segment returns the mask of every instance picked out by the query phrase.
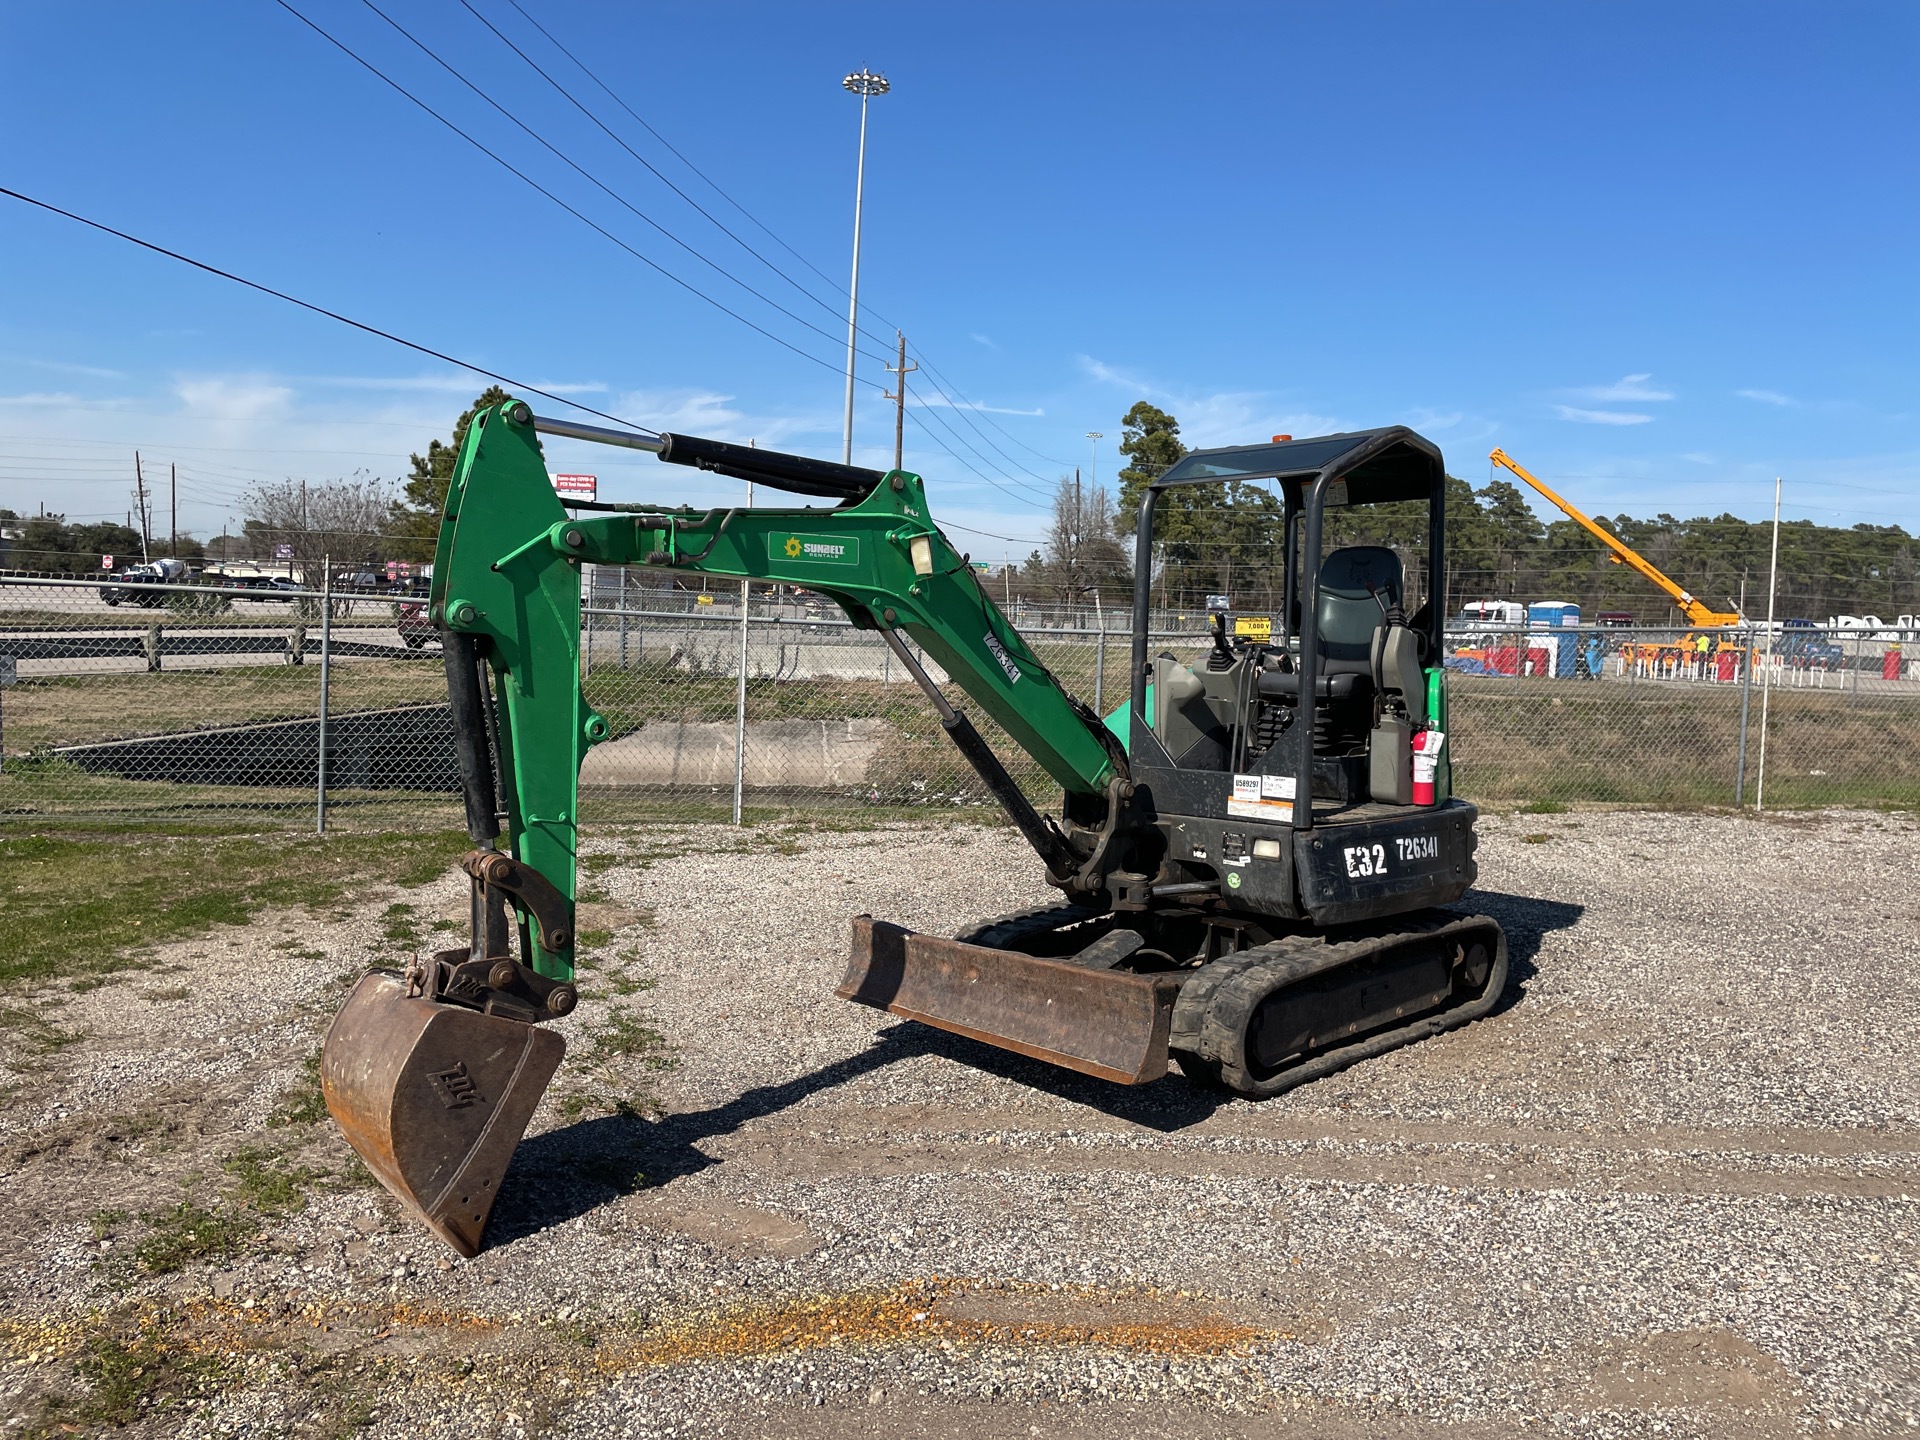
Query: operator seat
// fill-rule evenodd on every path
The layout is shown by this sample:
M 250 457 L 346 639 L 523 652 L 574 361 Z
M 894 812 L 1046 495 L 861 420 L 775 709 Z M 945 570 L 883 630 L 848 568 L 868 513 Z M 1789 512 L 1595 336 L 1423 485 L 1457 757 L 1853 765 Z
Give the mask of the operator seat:
M 1326 556 L 1321 567 L 1317 603 L 1319 664 L 1315 692 L 1318 699 L 1340 702 L 1371 699 L 1378 681 L 1373 660 L 1374 634 L 1385 618 L 1382 608 L 1403 605 L 1404 571 L 1397 553 L 1381 545 L 1339 548 Z M 1265 698 L 1298 697 L 1300 680 L 1295 670 L 1261 672 L 1258 691 Z
M 1404 570 L 1398 554 L 1383 546 L 1352 546 L 1329 552 L 1321 567 L 1318 590 L 1319 649 L 1322 673 L 1373 675 L 1372 650 L 1375 632 L 1385 618 L 1383 607 L 1404 607 Z

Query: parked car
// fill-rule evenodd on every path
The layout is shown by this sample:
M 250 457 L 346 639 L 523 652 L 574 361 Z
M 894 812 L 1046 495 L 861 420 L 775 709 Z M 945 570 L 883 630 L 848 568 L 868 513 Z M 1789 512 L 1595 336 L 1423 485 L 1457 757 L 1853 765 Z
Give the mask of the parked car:
M 396 605 L 396 628 L 400 637 L 409 649 L 420 649 L 430 641 L 438 642 L 440 638 L 439 630 L 430 622 L 426 602 L 404 602 Z
M 1595 614 L 1595 624 L 1605 627 L 1632 627 L 1636 622 L 1631 612 L 1611 611 L 1602 611 Z
M 109 607 L 116 607 L 124 601 L 148 608 L 158 608 L 166 604 L 167 592 L 153 587 L 187 583 L 192 577 L 186 562 L 165 557 L 157 561 L 128 567 L 109 576 L 110 583 L 100 586 L 99 596 Z
M 1785 632 L 1776 641 L 1772 650 L 1776 658 L 1787 667 L 1796 669 L 1837 670 L 1844 667 L 1846 659 L 1843 649 L 1817 632 L 1796 629 Z

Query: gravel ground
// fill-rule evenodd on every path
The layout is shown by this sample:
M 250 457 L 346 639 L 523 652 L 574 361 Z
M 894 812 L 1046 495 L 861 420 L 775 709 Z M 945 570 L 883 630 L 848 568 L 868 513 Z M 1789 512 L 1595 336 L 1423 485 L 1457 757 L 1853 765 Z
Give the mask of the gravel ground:
M 1919 1428 L 1920 1108 L 1911 938 L 1920 915 L 1920 828 L 1908 817 L 1835 812 L 1781 819 L 1589 813 L 1485 818 L 1477 905 L 1508 927 L 1516 964 L 1506 1004 L 1490 1018 L 1261 1105 L 1229 1100 L 1174 1078 L 1134 1092 L 1060 1073 L 835 1000 L 850 914 L 867 912 L 937 933 L 1047 896 L 1011 831 L 948 826 L 837 833 L 638 832 L 605 838 L 583 930 L 611 930 L 569 1029 L 574 1051 L 507 1180 L 483 1255 L 458 1262 L 404 1222 L 322 1123 L 282 1119 L 345 975 L 395 956 L 378 899 L 337 923 L 291 913 L 156 954 L 156 971 L 66 999 L 58 1019 L 86 1038 L 32 1064 L 0 1115 L 0 1169 L 14 1222 L 0 1238 L 0 1402 L 11 1434 L 104 1428 L 176 1435 L 661 1436 L 1763 1436 L 1907 1433 Z M 183 1196 L 219 1215 L 236 1154 L 266 1155 L 305 1192 L 256 1205 L 248 1234 L 169 1271 L 127 1262 Z M 464 914 L 453 880 L 410 896 L 426 920 Z

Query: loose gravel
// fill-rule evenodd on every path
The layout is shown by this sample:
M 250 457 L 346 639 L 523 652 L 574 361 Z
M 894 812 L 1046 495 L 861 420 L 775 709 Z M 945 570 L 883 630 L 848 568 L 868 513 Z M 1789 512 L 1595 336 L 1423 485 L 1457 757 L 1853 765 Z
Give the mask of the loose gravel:
M 0 1171 L 14 1222 L 0 1238 L 0 1401 L 16 1434 L 61 1421 L 174 1435 L 639 1436 L 1783 1436 L 1920 1431 L 1920 1111 L 1912 941 L 1920 913 L 1920 827 L 1908 816 L 1835 812 L 1777 819 L 1597 813 L 1484 817 L 1477 906 L 1507 927 L 1515 961 L 1507 1000 L 1490 1018 L 1257 1105 L 1170 1080 L 1132 1091 L 1056 1071 L 833 999 L 855 912 L 939 933 L 1049 896 L 1012 832 L 954 824 L 833 833 L 638 830 L 599 837 L 582 931 L 609 930 L 566 1031 L 574 1052 L 514 1163 L 482 1255 L 459 1262 L 402 1220 L 323 1123 L 281 1123 L 345 976 L 400 958 L 381 935 L 384 895 L 337 923 L 290 913 L 161 952 L 128 982 L 65 997 L 56 1021 L 86 1037 L 50 1055 L 22 1058 L 0 1124 Z M 161 1207 L 233 1193 L 222 1162 L 251 1145 L 305 1180 L 305 1206 L 260 1212 L 245 1243 L 162 1275 L 123 1262 Z M 100 1337 L 109 1334 L 166 1385 L 104 1420 Z M 423 926 L 464 916 L 459 882 L 409 894 Z M 645 1022 L 661 1043 L 611 1041 L 614 1013 Z

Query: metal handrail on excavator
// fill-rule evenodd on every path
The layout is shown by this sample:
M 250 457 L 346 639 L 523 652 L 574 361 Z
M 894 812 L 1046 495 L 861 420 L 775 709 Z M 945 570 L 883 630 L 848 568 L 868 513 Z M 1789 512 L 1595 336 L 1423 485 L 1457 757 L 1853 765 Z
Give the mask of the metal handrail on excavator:
M 1713 610 L 1618 538 L 1548 487 L 1498 447 L 1490 453 L 1489 460 L 1513 473 L 1582 527 L 1609 550 L 1612 562 L 1629 566 L 1669 596 L 1692 626 L 1707 628 L 1721 628 L 1745 623 L 1739 611 L 1723 612 Z

